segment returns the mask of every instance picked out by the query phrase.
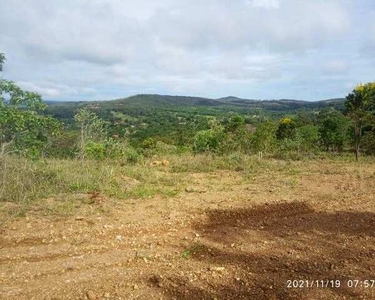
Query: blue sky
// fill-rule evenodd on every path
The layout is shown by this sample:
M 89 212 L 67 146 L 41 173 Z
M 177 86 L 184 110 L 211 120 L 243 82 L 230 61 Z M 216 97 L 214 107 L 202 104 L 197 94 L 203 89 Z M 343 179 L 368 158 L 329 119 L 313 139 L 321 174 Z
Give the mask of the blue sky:
M 375 2 L 371 0 L 231 0 L 140 0 L 136 1 L 118 0 L 67 0 L 63 1 L 21 0 L 1 0 L 2 15 L 0 19 L 0 52 L 4 52 L 7 58 L 3 76 L 14 81 L 25 89 L 39 92 L 47 100 L 103 100 L 124 97 L 140 93 L 151 93 L 199 96 L 217 98 L 230 95 L 254 99 L 270 99 L 289 98 L 309 100 L 317 100 L 344 96 L 353 89 L 356 84 L 375 80 Z

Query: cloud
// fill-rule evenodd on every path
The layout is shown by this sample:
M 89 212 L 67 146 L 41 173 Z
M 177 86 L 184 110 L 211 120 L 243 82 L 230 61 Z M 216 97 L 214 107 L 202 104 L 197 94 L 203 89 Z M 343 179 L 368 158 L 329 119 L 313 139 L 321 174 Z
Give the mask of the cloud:
M 280 4 L 280 1 L 278 0 L 253 0 L 251 1 L 248 2 L 256 7 L 267 8 L 279 8 Z
M 17 84 L 19 86 L 23 89 L 41 94 L 46 96 L 47 97 L 55 97 L 60 96 L 61 92 L 57 89 L 53 88 L 42 87 L 35 84 L 31 82 L 18 81 Z
M 46 6 L 45 1 L 3 0 L 1 5 L 4 12 L 0 20 L 0 52 L 4 51 L 8 58 L 3 75 L 17 82 L 25 88 L 40 92 L 46 99 L 76 100 L 107 99 L 127 96 L 131 94 L 151 91 L 155 93 L 190 93 L 207 97 L 231 94 L 251 98 L 278 97 L 289 98 L 299 92 L 298 98 L 316 99 L 316 90 L 322 87 L 321 96 L 335 97 L 338 90 L 332 86 L 342 84 L 341 93 L 350 82 L 368 81 L 375 70 L 371 58 L 375 43 L 374 3 L 370 1 L 338 0 L 239 0 L 235 1 L 223 0 L 144 0 L 140 1 L 120 0 L 50 0 Z M 335 84 L 325 84 L 325 79 Z
M 328 61 L 325 67 L 327 71 L 332 72 L 338 73 L 347 71 L 349 67 L 346 61 L 339 59 L 335 59 Z

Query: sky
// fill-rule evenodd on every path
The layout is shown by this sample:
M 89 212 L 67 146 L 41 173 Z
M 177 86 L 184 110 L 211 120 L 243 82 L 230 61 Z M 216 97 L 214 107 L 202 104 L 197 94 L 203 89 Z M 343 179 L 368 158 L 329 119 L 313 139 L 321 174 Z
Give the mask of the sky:
M 137 94 L 159 94 L 197 96 L 212 98 L 234 96 L 250 99 L 299 99 L 312 101 L 346 96 L 357 84 L 375 80 L 375 0 L 172 0 L 63 0 L 0 0 L 0 50 L 7 58 L 2 77 L 14 81 L 24 89 L 40 93 L 47 100 L 75 101 L 82 100 L 106 100 L 126 97 Z

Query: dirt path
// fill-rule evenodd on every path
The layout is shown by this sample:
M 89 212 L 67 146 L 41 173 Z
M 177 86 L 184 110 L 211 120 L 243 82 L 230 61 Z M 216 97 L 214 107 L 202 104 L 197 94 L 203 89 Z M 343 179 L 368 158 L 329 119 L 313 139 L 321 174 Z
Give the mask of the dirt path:
M 191 174 L 195 187 L 173 199 L 158 198 L 129 201 L 125 203 L 100 203 L 101 209 L 92 204 L 85 207 L 74 216 L 61 218 L 42 216 L 36 211 L 27 216 L 7 223 L 0 230 L 0 299 L 7 299 L 375 299 L 375 283 L 354 280 L 375 280 L 375 179 L 373 166 L 365 166 L 359 169 L 351 164 L 298 166 L 295 173 L 272 171 L 246 179 L 238 172 L 219 172 L 207 174 Z M 288 280 L 304 280 L 300 288 L 287 288 Z

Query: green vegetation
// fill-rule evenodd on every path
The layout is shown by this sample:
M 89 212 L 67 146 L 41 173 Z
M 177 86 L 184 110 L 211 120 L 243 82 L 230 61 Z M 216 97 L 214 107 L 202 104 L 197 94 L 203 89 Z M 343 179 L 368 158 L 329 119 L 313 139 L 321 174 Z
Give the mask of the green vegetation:
M 1 158 L 10 153 L 15 152 L 28 156 L 37 157 L 43 154 L 43 150 L 47 145 L 50 138 L 58 133 L 59 127 L 59 123 L 55 118 L 41 114 L 47 107 L 40 96 L 36 93 L 24 91 L 11 81 L 0 78 L 0 156 Z M 5 59 L 4 55 L 0 55 L 0 72 Z
M 0 79 L 0 201 L 15 203 L 31 203 L 36 199 L 45 199 L 61 194 L 98 193 L 116 199 L 143 198 L 157 195 L 169 197 L 180 193 L 188 183 L 184 178 L 184 172 L 208 172 L 218 170 L 230 170 L 242 172 L 247 176 L 266 165 L 262 158 L 293 159 L 299 160 L 336 155 L 347 157 L 346 153 L 354 151 L 358 160 L 360 146 L 365 154 L 371 155 L 375 154 L 375 83 L 362 84 L 346 97 L 346 101 L 338 99 L 310 103 L 296 100 L 262 101 L 242 99 L 231 97 L 213 100 L 204 98 L 150 95 L 142 95 L 107 102 L 44 103 L 40 95 L 22 90 L 11 81 Z M 4 55 L 0 55 L 0 71 L 5 59 Z
M 368 138 L 372 136 L 374 131 L 375 119 L 375 82 L 371 82 L 364 85 L 362 84 L 358 86 L 346 97 L 347 101 L 345 103 L 346 109 L 346 113 L 353 122 L 354 130 L 355 151 L 357 162 L 359 155 L 360 149 L 360 145 L 363 134 L 363 130 L 365 127 L 367 132 L 372 132 L 368 134 Z

